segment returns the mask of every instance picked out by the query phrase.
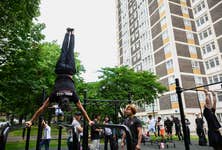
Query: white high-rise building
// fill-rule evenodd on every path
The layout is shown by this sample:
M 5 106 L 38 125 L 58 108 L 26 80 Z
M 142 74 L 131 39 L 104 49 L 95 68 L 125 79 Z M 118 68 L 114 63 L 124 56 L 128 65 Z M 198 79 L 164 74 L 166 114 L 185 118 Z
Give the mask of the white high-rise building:
M 222 1 L 218 0 L 116 0 L 118 26 L 118 33 L 119 65 L 127 65 L 133 68 L 137 71 L 145 70 L 150 71 L 159 76 L 159 81 L 167 87 L 168 91 L 155 102 L 154 109 L 157 115 L 165 116 L 166 115 L 179 115 L 179 107 L 175 87 L 175 77 L 180 80 L 181 87 L 185 88 L 189 88 L 205 84 L 222 81 L 222 38 Z M 204 92 L 187 91 L 182 94 L 185 115 L 193 122 L 195 113 L 200 113 L 200 106 L 203 108 L 205 97 Z M 218 91 L 217 96 L 218 108 L 217 113 L 220 122 L 222 118 L 222 93 Z M 152 113 L 153 110 L 152 106 L 147 106 L 146 112 L 143 114 Z M 221 85 L 219 84 L 214 86 L 210 86 L 210 90 L 221 89 Z M 199 105 L 198 100 L 200 101 L 200 105 Z

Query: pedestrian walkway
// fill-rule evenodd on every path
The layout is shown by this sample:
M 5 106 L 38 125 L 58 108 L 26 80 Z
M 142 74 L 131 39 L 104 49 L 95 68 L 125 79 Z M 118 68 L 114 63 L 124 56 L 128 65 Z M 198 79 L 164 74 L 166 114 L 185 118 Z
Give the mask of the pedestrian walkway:
M 170 143 L 168 148 L 167 149 L 166 145 L 164 149 L 169 150 L 185 150 L 184 142 L 180 141 L 176 141 L 175 143 L 176 145 L 175 149 L 171 144 L 170 146 Z M 194 144 L 190 145 L 190 150 L 212 150 L 214 149 L 208 146 L 200 146 L 196 143 L 198 142 L 196 141 L 191 142 Z M 144 144 L 146 145 L 142 144 L 141 145 L 141 150 L 158 150 L 159 148 L 157 144 L 152 144 L 152 145 L 149 143 Z M 104 146 L 105 145 L 101 144 L 100 150 L 104 150 Z M 62 150 L 67 150 L 67 147 L 63 147 L 63 148 L 60 149 Z M 57 148 L 50 148 L 50 150 L 57 150 Z M 32 150 L 36 150 L 34 149 L 29 149 Z M 121 149 L 119 146 L 119 150 Z M 126 147 L 125 150 L 127 150 Z

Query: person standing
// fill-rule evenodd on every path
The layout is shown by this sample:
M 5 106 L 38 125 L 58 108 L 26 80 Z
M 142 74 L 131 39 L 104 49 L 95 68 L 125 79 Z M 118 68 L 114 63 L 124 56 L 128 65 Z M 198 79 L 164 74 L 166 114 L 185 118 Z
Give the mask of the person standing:
M 149 134 L 147 135 L 150 135 L 150 132 L 154 133 L 155 137 L 157 136 L 156 133 L 156 120 L 151 116 L 153 115 L 149 115 L 148 118 L 149 118 L 148 123 L 149 124 L 148 127 L 148 132 Z
M 215 114 L 216 108 L 216 96 L 214 92 L 212 91 L 213 100 L 213 104 L 212 106 L 208 91 L 206 88 L 204 91 L 206 97 L 204 109 L 203 114 L 207 122 L 208 126 L 208 132 L 209 146 L 211 146 L 215 149 L 213 150 L 222 150 L 222 136 L 220 130 L 222 129 L 220 124 Z
M 104 144 L 104 150 L 107 150 L 108 145 L 108 141 L 110 144 L 110 150 L 114 150 L 114 142 L 113 133 L 111 129 L 109 128 L 104 128 L 104 141 L 105 139 Z M 104 120 L 103 124 L 112 124 L 112 120 L 111 122 L 108 116 L 106 116 Z
M 91 137 L 92 145 L 91 149 L 94 150 L 100 150 L 100 136 L 103 130 L 103 129 L 96 127 L 97 124 L 99 124 L 101 116 L 98 114 L 96 114 L 93 121 L 94 121 L 94 125 L 91 126 Z
M 190 133 L 190 127 L 189 129 L 190 122 L 186 117 L 185 119 L 186 130 L 187 134 L 188 142 L 191 146 Z
M 175 125 L 175 127 L 176 135 L 177 135 L 179 140 L 183 140 L 182 131 L 181 133 L 181 128 L 180 119 L 179 121 L 178 117 L 171 116 Z
M 202 146 L 206 146 L 207 142 L 204 131 L 204 125 L 203 127 L 204 123 L 203 118 L 199 115 L 201 114 L 196 114 L 196 120 L 195 118 L 196 128 L 196 132 L 199 138 L 199 145 Z
M 173 121 L 170 120 L 168 116 L 167 118 L 164 122 L 164 124 L 166 132 L 168 139 L 172 140 L 172 133 Z
M 43 138 L 42 139 L 40 143 L 40 147 L 42 147 L 44 145 L 45 146 L 45 150 L 49 150 L 49 146 L 51 137 L 51 128 L 48 124 L 47 125 L 43 119 L 42 124 L 42 126 L 44 130 Z
M 72 122 L 72 126 L 74 127 L 74 130 L 77 136 L 78 140 L 77 147 L 80 148 L 80 135 L 83 131 L 83 127 L 82 129 L 80 122 L 81 118 L 81 112 L 76 112 Z M 69 132 L 68 143 L 67 141 L 68 148 L 69 150 L 73 150 L 73 139 L 72 139 L 73 137 L 72 130 L 67 131 Z
M 137 110 L 136 109 L 135 105 L 131 104 L 130 104 L 126 106 L 125 110 L 125 114 L 127 117 L 124 121 L 124 125 L 125 125 L 130 129 L 132 136 L 133 139 L 132 140 L 133 144 L 132 142 L 132 149 L 135 150 L 139 150 L 141 149 L 142 133 L 142 126 L 141 122 L 135 115 Z M 125 131 L 122 136 L 121 146 L 123 150 L 125 143 L 126 135 Z
M 160 131 L 161 141 L 164 142 L 165 142 L 165 135 L 164 122 L 163 122 L 161 117 L 158 117 L 157 124 L 157 128 L 158 126 L 160 130 L 159 133 Z

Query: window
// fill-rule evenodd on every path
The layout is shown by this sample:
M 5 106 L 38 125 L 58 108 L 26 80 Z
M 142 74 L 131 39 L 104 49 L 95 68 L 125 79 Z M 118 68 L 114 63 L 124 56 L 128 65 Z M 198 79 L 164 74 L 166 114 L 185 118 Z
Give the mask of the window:
M 213 81 L 216 82 L 220 81 L 219 80 L 217 75 L 214 75 L 213 77 Z
M 205 4 L 203 0 L 201 3 L 197 5 L 194 9 L 194 13 L 196 14 L 200 12 L 201 10 L 205 8 Z
M 162 27 L 164 25 L 167 23 L 166 18 L 167 17 L 163 17 L 163 20 L 162 18 L 160 22 Z
M 211 77 L 208 78 L 210 84 L 213 83 L 213 78 Z
M 200 33 L 199 32 L 199 36 L 200 40 L 204 40 L 202 39 L 206 38 L 212 34 L 211 28 L 209 28 L 205 30 Z
M 189 44 L 189 52 L 193 54 L 197 54 L 196 47 L 194 46 L 190 46 Z
M 171 59 L 172 60 L 168 60 L 166 63 L 166 68 L 169 69 L 173 68 L 173 60 Z
M 199 101 L 205 101 L 205 95 L 202 91 L 202 93 L 198 92 L 198 95 Z
M 209 60 L 210 67 L 213 68 L 215 67 L 215 63 L 214 59 L 210 59 L 212 60 Z
M 164 39 L 168 38 L 168 31 L 167 30 L 162 33 L 162 38 Z
M 218 67 L 219 65 L 219 60 L 217 56 L 215 59 L 215 62 Z
M 203 83 L 202 77 L 195 76 L 194 78 L 196 85 L 202 85 Z
M 172 93 L 174 94 L 170 94 L 170 96 L 171 102 L 175 102 L 178 101 L 178 98 L 176 93 Z
M 217 95 L 218 101 L 222 102 L 222 92 L 219 92 Z
M 187 38 L 188 39 L 194 39 L 193 34 L 190 32 L 186 32 Z
M 187 7 L 183 7 L 182 5 L 181 10 L 182 8 L 182 13 L 185 14 L 189 14 L 188 9 Z
M 170 45 L 168 43 L 164 48 L 164 50 L 165 54 L 171 53 L 170 52 Z
M 210 43 L 209 43 L 202 47 L 203 53 L 204 54 L 214 51 L 216 49 L 215 44 L 216 43 L 212 42 Z
M 209 69 L 209 65 L 208 60 L 206 63 L 205 61 L 206 68 Z
M 211 59 L 206 62 L 205 63 L 207 69 L 213 68 L 220 65 L 218 57 L 214 57 L 216 58 Z
M 195 67 L 195 69 L 200 68 L 199 63 L 198 61 L 191 61 L 192 66 L 193 70 Z
M 191 21 L 190 20 L 184 19 L 184 25 L 187 26 L 191 26 Z
M 169 76 L 168 79 L 168 84 L 170 85 L 175 84 L 175 76 L 173 75 L 171 76 Z

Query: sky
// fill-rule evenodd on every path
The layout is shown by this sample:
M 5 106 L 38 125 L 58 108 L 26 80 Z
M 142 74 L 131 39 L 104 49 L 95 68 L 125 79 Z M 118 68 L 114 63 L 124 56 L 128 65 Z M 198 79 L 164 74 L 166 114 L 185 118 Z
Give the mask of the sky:
M 116 20 L 116 15 L 115 0 L 50 0 L 41 0 L 40 9 L 41 16 L 37 19 L 41 23 L 45 23 L 47 27 L 43 30 L 43 34 L 46 36 L 45 41 L 52 42 L 50 41 L 56 40 L 59 45 L 61 46 L 67 27 L 71 27 L 75 29 L 75 51 L 79 53 L 79 58 L 87 71 L 82 75 L 86 82 L 90 82 L 97 81 L 99 76 L 98 70 L 104 67 L 113 67 L 117 65 L 117 59 Z

